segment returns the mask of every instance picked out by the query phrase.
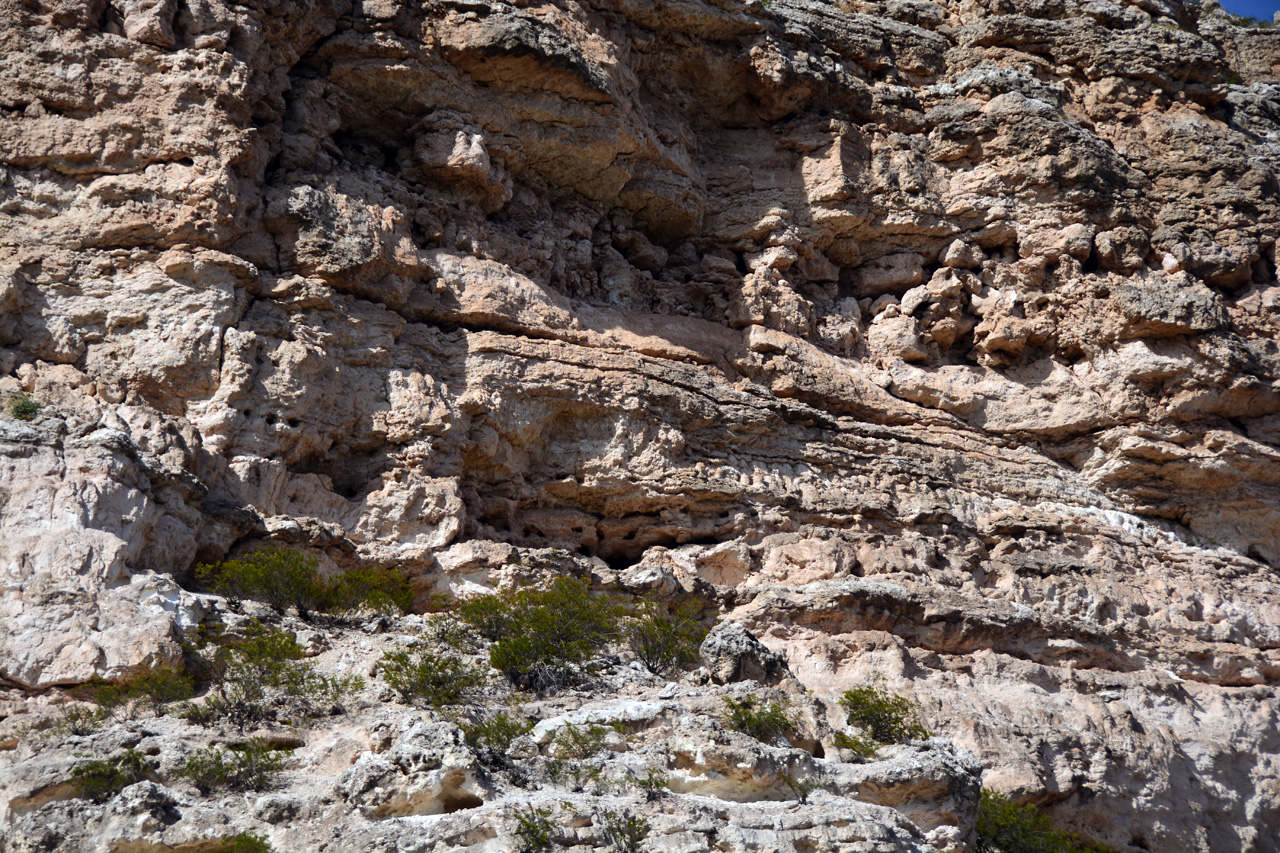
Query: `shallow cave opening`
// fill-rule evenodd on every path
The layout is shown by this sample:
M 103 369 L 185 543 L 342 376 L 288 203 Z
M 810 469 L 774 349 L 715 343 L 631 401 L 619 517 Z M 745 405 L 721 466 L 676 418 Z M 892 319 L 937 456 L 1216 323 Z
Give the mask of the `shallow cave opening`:
M 607 564 L 612 571 L 619 572 L 624 570 L 635 564 L 636 560 L 622 553 L 615 553 L 607 557 L 597 554 L 584 554 L 587 556 L 597 556 Z
M 353 452 L 339 447 L 331 449 L 327 454 L 306 457 L 290 467 L 291 472 L 297 474 L 314 474 L 326 476 L 331 480 L 333 491 L 348 500 L 355 500 L 366 490 L 370 483 L 389 470 L 392 464 L 383 448 L 363 453 Z
M 484 804 L 482 799 L 465 791 L 457 789 L 453 789 L 443 792 L 439 801 L 442 813 L 449 814 L 479 807 Z

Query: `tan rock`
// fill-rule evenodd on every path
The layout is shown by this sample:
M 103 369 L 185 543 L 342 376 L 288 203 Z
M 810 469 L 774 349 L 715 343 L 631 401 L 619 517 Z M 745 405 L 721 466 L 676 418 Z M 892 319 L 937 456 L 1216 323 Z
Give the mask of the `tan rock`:
M 177 659 L 173 628 L 204 616 L 202 599 L 180 589 L 194 566 L 274 539 L 310 550 L 328 570 L 383 563 L 408 570 L 424 606 L 436 592 L 468 595 L 569 571 L 608 585 L 716 600 L 825 698 L 874 675 L 926 704 L 927 722 L 983 759 L 986 783 L 1047 807 L 1057 824 L 1121 851 L 1269 849 L 1276 846 L 1275 649 L 1280 646 L 1277 303 L 1275 35 L 1170 4 L 963 5 L 813 2 L 483 6 L 437 10 L 402 2 L 7 4 L 0 17 L 0 395 L 44 403 L 32 421 L 0 416 L 0 680 L 38 690 Z M 426 847 L 501 846 L 516 804 L 556 803 L 528 790 L 431 821 L 412 815 L 331 826 L 300 780 L 285 803 L 200 803 L 157 782 L 103 808 L 71 802 L 53 770 L 5 800 L 26 800 L 20 844 L 102 847 L 207 845 L 223 829 L 267 831 L 281 849 L 392 847 L 413 832 Z M 665 846 L 684 849 L 915 849 L 968 843 L 965 818 L 925 759 L 905 751 L 900 803 L 736 803 L 713 821 L 688 802 L 650 817 Z M 488 784 L 459 745 L 455 780 L 439 766 L 416 772 L 370 750 L 358 809 L 440 810 Z M 605 837 L 583 798 L 565 816 L 564 848 L 601 848 Z M 317 765 L 335 769 L 377 739 L 348 732 Z M 315 642 L 316 660 L 377 653 Z M 667 690 L 633 669 L 636 690 Z M 608 759 L 637 762 L 651 744 Z

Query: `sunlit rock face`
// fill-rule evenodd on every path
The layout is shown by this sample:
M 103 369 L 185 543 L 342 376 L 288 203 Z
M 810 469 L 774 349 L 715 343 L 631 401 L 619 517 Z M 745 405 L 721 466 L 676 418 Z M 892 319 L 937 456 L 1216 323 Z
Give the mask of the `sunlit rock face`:
M 922 703 L 929 727 L 982 760 L 984 784 L 1046 806 L 1058 825 L 1122 851 L 1280 848 L 1280 296 L 1280 31 L 1242 28 L 1182 2 L 631 2 L 1 0 L 0 22 L 0 394 L 44 403 L 31 420 L 0 419 L 0 682 L 18 692 L 117 676 L 181 654 L 175 629 L 203 619 L 206 602 L 188 591 L 194 566 L 276 540 L 316 553 L 326 569 L 385 564 L 410 573 L 421 595 L 475 592 L 536 568 L 594 573 L 597 583 L 703 590 L 780 657 L 799 682 L 827 699 L 873 675 Z M 483 787 L 462 758 L 459 780 L 355 797 L 363 809 L 410 810 Z M 827 826 L 831 850 L 858 833 Z

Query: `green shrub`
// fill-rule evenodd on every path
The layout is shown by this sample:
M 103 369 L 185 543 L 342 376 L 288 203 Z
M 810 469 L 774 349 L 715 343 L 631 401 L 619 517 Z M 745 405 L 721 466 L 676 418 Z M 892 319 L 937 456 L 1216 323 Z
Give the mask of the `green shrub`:
M 744 733 L 764 743 L 770 743 L 781 737 L 795 732 L 795 721 L 786 705 L 775 702 L 763 702 L 752 693 L 740 701 L 728 696 L 723 699 L 726 707 L 724 722 L 728 728 Z
M 247 744 L 230 749 L 211 747 L 198 751 L 187 759 L 174 775 L 190 781 L 204 796 L 219 790 L 242 791 L 264 791 L 271 787 L 283 768 L 284 758 L 262 738 L 253 738 Z
M 980 853 L 1103 853 L 1104 848 L 1083 841 L 1071 834 L 1054 829 L 1048 816 L 1043 814 L 1034 805 L 1017 803 L 1002 793 L 983 788 L 978 815 L 976 829 L 978 838 L 977 849 Z
M 90 762 L 72 770 L 72 782 L 80 795 L 97 803 L 104 802 L 122 791 L 127 787 L 149 777 L 154 769 L 145 755 L 132 749 L 126 749 L 122 755 L 115 758 Z
M 633 782 L 642 794 L 646 802 L 652 802 L 667 792 L 670 779 L 668 774 L 662 769 L 649 767 L 644 776 L 634 777 Z
M 414 595 L 407 577 L 392 569 L 375 567 L 351 569 L 329 582 L 322 585 L 321 608 L 326 612 L 341 612 L 365 608 L 388 614 L 404 614 L 410 611 L 414 602 Z
M 471 625 L 451 614 L 434 614 L 428 618 L 423 635 L 425 641 L 446 647 L 465 654 L 477 653 L 483 646 L 479 633 Z
M 451 655 L 438 655 L 420 647 L 414 654 L 404 651 L 387 652 L 379 665 L 384 678 L 390 686 L 398 692 L 405 703 L 411 704 L 420 702 L 435 708 L 460 704 L 467 693 L 484 685 L 486 674 L 477 667 Z
M 602 813 L 605 823 L 604 834 L 612 849 L 618 853 L 641 853 L 644 848 L 644 842 L 650 831 L 650 825 L 647 820 L 625 813 L 606 811 Z
M 331 676 L 319 672 L 303 658 L 304 654 L 294 635 L 253 622 L 246 629 L 244 637 L 238 640 L 223 640 L 209 664 L 215 680 L 213 692 L 199 711 L 198 706 L 188 709 L 187 718 L 195 723 L 222 716 L 243 727 L 274 715 L 277 711 L 289 717 L 311 719 L 327 713 L 359 692 L 364 681 L 354 674 Z
M 8 401 L 7 408 L 9 413 L 14 419 L 24 421 L 29 420 L 42 408 L 43 403 L 23 392 L 13 397 Z
M 566 724 L 557 732 L 550 745 L 549 752 L 554 756 L 546 761 L 546 771 L 553 781 L 576 791 L 582 790 L 588 784 L 601 782 L 603 766 L 591 761 L 605 751 L 609 728 L 595 724 L 580 726 Z
M 263 602 L 282 615 L 290 605 L 295 607 L 300 617 L 305 619 L 321 602 L 324 591 L 317 569 L 318 558 L 293 549 L 273 544 L 261 548 L 242 559 L 227 561 L 212 565 L 204 564 L 197 567 L 196 576 L 208 584 L 213 591 L 235 601 L 247 599 Z
M 505 753 L 516 739 L 529 733 L 534 727 L 533 722 L 526 719 L 522 720 L 504 711 L 499 711 L 483 718 L 479 722 L 471 724 L 463 723 L 461 727 L 468 743 L 472 748 L 479 749 L 485 748 L 495 750 L 500 753 Z
M 568 724 L 561 727 L 551 742 L 551 751 L 558 759 L 587 760 L 599 755 L 606 747 L 609 728 L 594 723 L 583 726 Z
M 95 733 L 107 725 L 112 716 L 109 709 L 76 703 L 67 703 L 58 706 L 58 715 L 48 726 L 49 732 L 56 737 L 85 736 Z
M 681 603 L 670 609 L 655 600 L 646 600 L 641 602 L 634 617 L 628 622 L 624 630 L 628 644 L 639 660 L 655 674 L 664 675 L 698 661 L 700 645 L 708 630 L 696 620 L 698 606 L 692 602 Z
M 859 760 L 866 761 L 872 759 L 880 747 L 884 745 L 865 735 L 857 734 L 836 733 L 832 741 L 837 748 L 848 750 L 856 754 Z
M 512 624 L 516 617 L 515 609 L 519 596 L 524 592 L 527 599 L 529 591 L 505 591 L 494 594 L 477 596 L 458 603 L 456 609 L 458 616 L 469 625 L 483 638 L 492 642 L 500 640 L 509 635 Z
M 863 758 L 870 758 L 881 746 L 932 737 L 931 733 L 918 720 L 919 704 L 906 698 L 871 685 L 864 685 L 844 693 L 839 703 L 848 711 L 847 722 L 863 730 L 863 735 L 836 734 L 835 746 L 853 751 Z
M 552 811 L 542 808 L 536 809 L 530 805 L 523 811 L 518 807 L 513 811 L 517 826 L 514 832 L 521 853 L 528 853 L 550 849 L 552 836 L 555 827 L 550 819 Z
M 266 838 L 252 833 L 243 833 L 232 838 L 225 839 L 218 853 L 275 853 L 275 849 Z
M 554 690 L 582 680 L 582 664 L 617 638 L 619 621 L 626 610 L 605 596 L 593 594 L 580 579 L 558 578 L 545 590 L 524 589 L 473 599 L 459 606 L 459 616 L 493 644 L 489 649 L 490 664 L 517 687 L 542 692 Z
M 143 706 L 155 714 L 159 714 L 167 704 L 191 698 L 195 693 L 194 678 L 174 668 L 156 666 L 114 682 L 102 682 L 89 686 L 88 692 L 94 702 L 115 713 L 124 710 L 130 717 L 137 706 Z
M 234 601 L 249 599 L 262 602 L 282 614 L 290 607 L 295 608 L 301 618 L 307 619 L 312 612 L 339 613 L 366 608 L 385 613 L 408 613 L 415 597 L 406 577 L 393 570 L 379 567 L 351 569 L 332 579 L 324 579 L 318 572 L 318 557 L 281 545 L 271 544 L 262 547 L 242 559 L 198 566 L 195 574 L 215 592 Z
M 214 665 L 224 692 L 237 691 L 249 698 L 262 695 L 264 689 L 284 687 L 291 679 L 290 674 L 306 654 L 293 633 L 269 627 L 255 620 L 247 624 L 241 638 L 224 638 L 214 658 Z

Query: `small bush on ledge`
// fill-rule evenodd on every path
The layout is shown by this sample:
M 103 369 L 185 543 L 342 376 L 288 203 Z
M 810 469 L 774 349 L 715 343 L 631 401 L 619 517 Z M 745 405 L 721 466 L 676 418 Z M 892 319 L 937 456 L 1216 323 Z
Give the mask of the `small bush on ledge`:
M 132 749 L 126 749 L 123 754 L 115 758 L 93 761 L 72 770 L 72 782 L 80 795 L 96 803 L 104 802 L 122 791 L 127 787 L 151 776 L 154 769 L 145 755 Z
M 219 849 L 218 853 L 275 853 L 275 848 L 264 837 L 251 833 L 243 833 L 234 837 L 225 839 Z
M 482 718 L 477 722 L 464 722 L 460 724 L 468 744 L 474 749 L 491 749 L 501 754 L 505 754 L 516 739 L 528 734 L 534 727 L 534 722 L 503 711 L 498 711 Z
M 774 702 L 764 702 L 753 694 L 739 700 L 729 697 L 723 698 L 726 708 L 724 718 L 725 727 L 746 734 L 764 743 L 770 743 L 795 731 L 795 720 L 785 704 Z
M 1017 803 L 1004 794 L 983 788 L 976 825 L 978 853 L 1106 853 L 1106 848 L 1086 842 L 1071 834 L 1054 829 L 1049 818 L 1034 805 Z
M 451 655 L 437 655 L 425 649 L 418 649 L 415 655 L 403 650 L 386 653 L 379 665 L 384 678 L 407 705 L 420 702 L 435 708 L 460 704 L 468 692 L 484 685 L 487 676 L 480 668 Z
M 237 791 L 263 791 L 273 786 L 283 767 L 284 759 L 262 738 L 253 738 L 246 744 L 237 748 L 210 747 L 196 752 L 178 769 L 176 776 L 190 781 L 203 796 L 222 790 Z
M 388 614 L 404 614 L 410 611 L 414 602 L 414 594 L 406 577 L 398 571 L 380 567 L 350 569 L 331 581 L 322 582 L 320 609 L 327 613 L 350 611 L 365 608 Z
M 293 606 L 301 618 L 307 619 L 312 612 L 342 613 L 365 608 L 384 613 L 408 613 L 413 604 L 414 596 L 407 577 L 395 570 L 378 567 L 351 569 L 332 579 L 320 577 L 318 557 L 284 546 L 272 544 L 258 549 L 244 558 L 197 566 L 196 576 L 213 591 L 234 601 L 251 600 L 262 602 L 281 614 Z
M 527 805 L 523 813 L 518 805 L 514 811 L 515 826 L 514 834 L 520 853 L 530 853 L 550 849 L 556 826 L 551 819 L 551 809 L 539 808 L 535 809 L 532 805 Z
M 560 577 L 543 590 L 525 588 L 472 599 L 458 606 L 458 615 L 483 637 L 493 642 L 489 650 L 490 664 L 518 688 L 549 692 L 581 681 L 584 676 L 582 664 L 619 638 L 619 623 L 626 610 L 607 596 L 591 592 L 585 583 L 574 578 Z
M 127 717 L 135 716 L 138 706 L 144 707 L 154 714 L 160 714 L 166 705 L 191 698 L 195 691 L 194 679 L 190 675 L 170 667 L 154 666 L 115 682 L 99 682 L 89 685 L 87 691 L 94 702 L 115 714 L 120 713 Z
M 8 400 L 7 409 L 13 419 L 24 421 L 31 420 L 44 404 L 25 393 L 20 393 Z
M 931 737 L 932 733 L 918 721 L 919 704 L 870 684 L 844 692 L 840 702 L 848 713 L 848 723 L 862 730 L 862 735 L 837 734 L 834 740 L 836 747 L 851 750 L 864 759 L 870 758 L 882 746 Z
M 241 559 L 226 561 L 211 565 L 206 564 L 197 567 L 196 576 L 208 584 L 213 591 L 234 601 L 248 599 L 262 602 L 282 614 L 291 606 L 296 608 L 299 616 L 304 619 L 321 604 L 323 593 L 323 585 L 317 571 L 318 561 L 316 557 L 279 545 L 268 545 Z
M 658 675 L 664 675 L 697 662 L 699 658 L 699 646 L 708 632 L 697 620 L 697 606 L 692 602 L 685 602 L 670 608 L 655 600 L 642 600 L 624 630 L 628 644 L 639 660 L 652 672 Z

